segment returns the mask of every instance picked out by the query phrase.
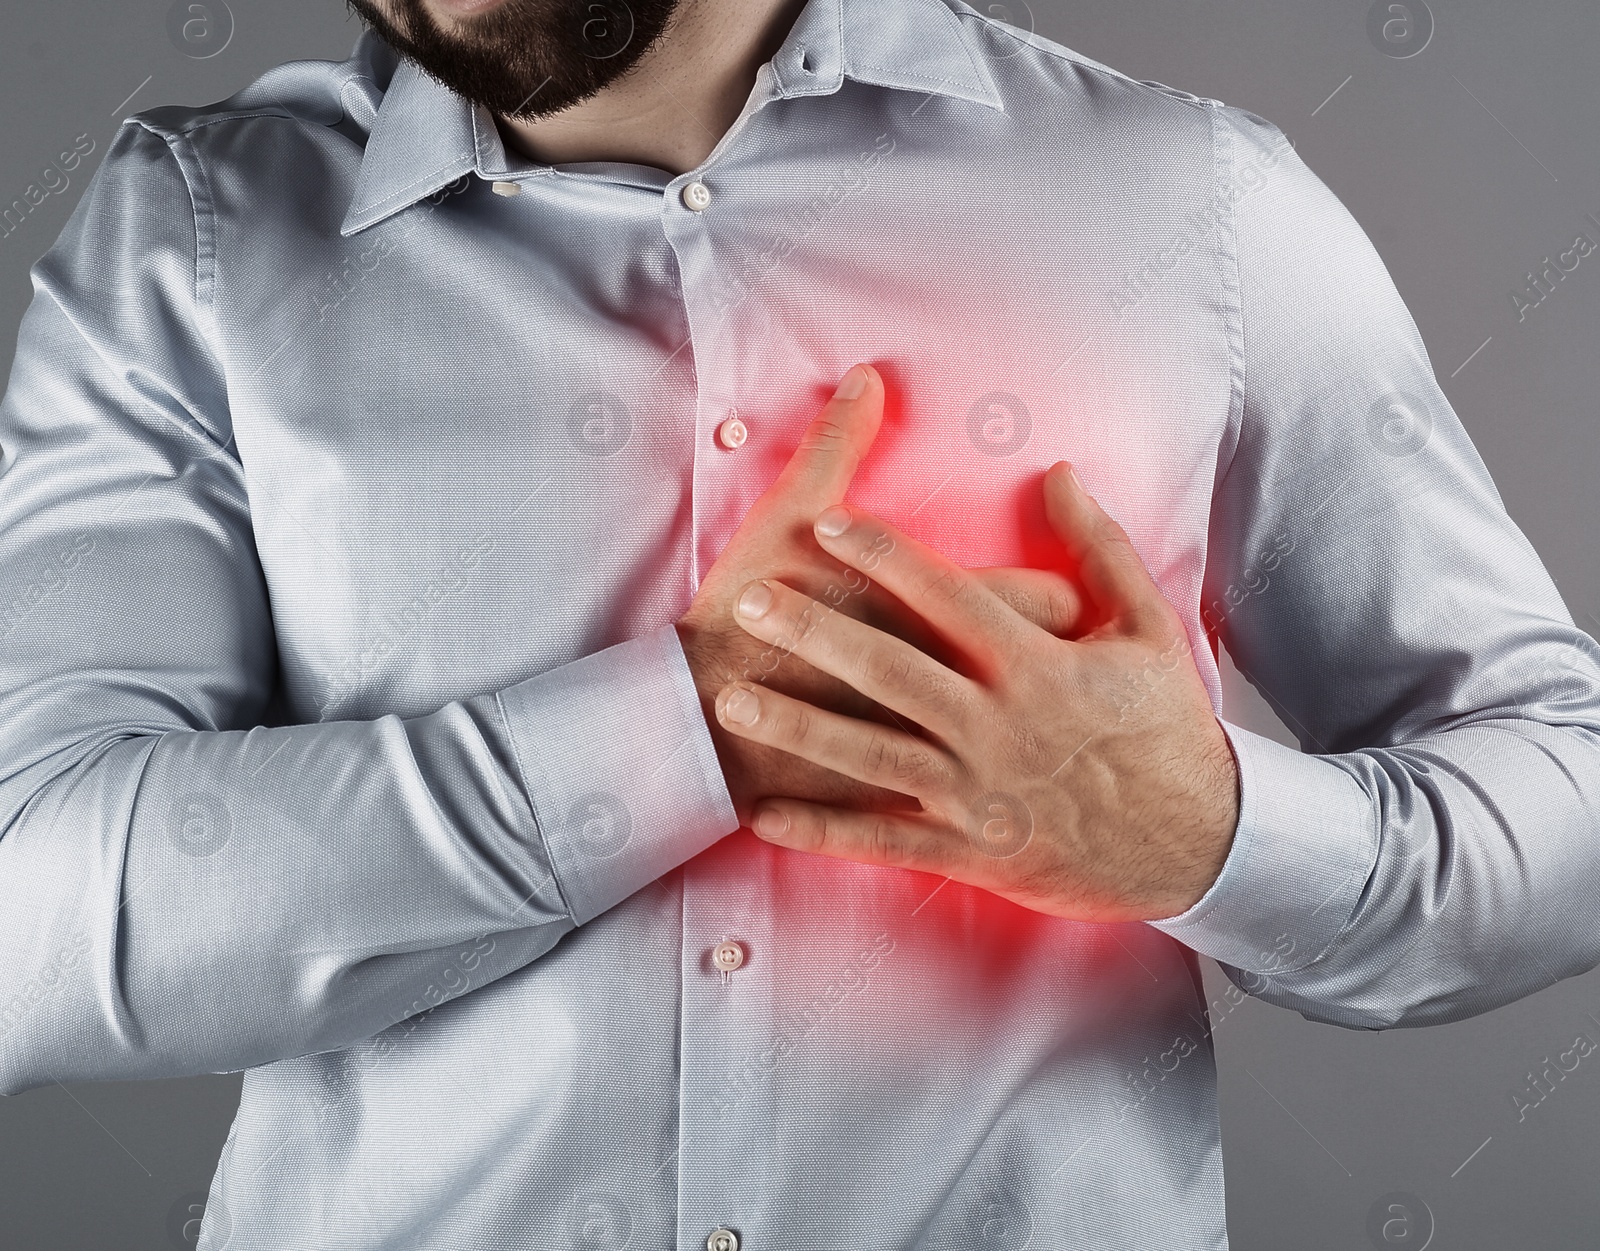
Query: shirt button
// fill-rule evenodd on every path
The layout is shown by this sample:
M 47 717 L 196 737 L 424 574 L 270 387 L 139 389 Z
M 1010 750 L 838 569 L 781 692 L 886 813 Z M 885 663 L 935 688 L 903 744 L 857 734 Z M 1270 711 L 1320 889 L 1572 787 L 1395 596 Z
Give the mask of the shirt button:
M 745 960 L 745 953 L 741 944 L 732 940 L 719 943 L 712 951 L 712 961 L 716 968 L 725 972 L 735 970 L 741 967 Z
M 734 415 L 727 418 L 717 426 L 716 435 L 718 443 L 726 450 L 736 450 L 747 441 L 749 433 L 748 427 L 739 416 Z
M 707 1251 L 738 1251 L 740 1244 L 737 1234 L 727 1229 L 717 1229 L 708 1236 L 706 1243 Z
M 495 194 L 506 197 L 514 197 L 520 195 L 521 187 L 519 183 L 508 181 L 494 181 L 491 188 Z
M 681 192 L 681 200 L 685 207 L 697 213 L 702 212 L 709 207 L 712 201 L 712 195 L 708 187 L 700 181 L 695 181 L 684 186 Z

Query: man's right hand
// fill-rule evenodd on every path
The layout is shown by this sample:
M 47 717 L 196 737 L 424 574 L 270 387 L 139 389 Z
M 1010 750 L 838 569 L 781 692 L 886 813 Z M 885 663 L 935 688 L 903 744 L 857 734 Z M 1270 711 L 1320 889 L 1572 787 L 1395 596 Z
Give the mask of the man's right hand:
M 815 541 L 812 525 L 818 514 L 843 499 L 882 422 L 884 382 L 871 366 L 856 365 L 808 428 L 787 466 L 749 512 L 708 573 L 685 615 L 676 623 L 736 813 L 747 824 L 755 801 L 766 796 L 785 796 L 864 810 L 917 809 L 920 804 L 909 796 L 856 781 L 774 749 L 727 734 L 714 713 L 715 696 L 727 682 L 740 678 L 756 681 L 818 707 L 919 732 L 868 698 L 785 650 L 767 647 L 740 627 L 734 617 L 736 596 L 752 579 L 774 579 L 944 659 L 945 652 L 891 594 L 826 554 Z M 1059 574 L 1019 569 L 987 569 L 977 573 L 1016 610 L 1050 632 L 1069 637 L 1081 603 L 1071 583 Z

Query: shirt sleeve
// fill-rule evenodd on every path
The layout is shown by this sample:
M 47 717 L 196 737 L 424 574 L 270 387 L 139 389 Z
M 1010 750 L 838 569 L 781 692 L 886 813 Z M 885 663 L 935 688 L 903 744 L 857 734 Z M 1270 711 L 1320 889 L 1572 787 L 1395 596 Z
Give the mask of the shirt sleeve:
M 268 588 L 252 539 L 249 473 L 233 442 L 225 381 L 211 346 L 203 219 L 195 213 L 184 143 L 135 121 L 125 123 L 59 240 L 39 262 L 0 416 L 0 1093 L 61 1080 L 144 1078 L 240 1069 L 347 1045 L 528 964 L 582 924 L 738 827 L 690 673 L 672 626 L 424 716 L 296 725 L 272 724 L 277 655 Z
M 1590 922 L 1600 876 L 1600 647 L 1576 626 L 1536 552 L 1508 515 L 1487 470 L 1436 380 L 1420 336 L 1375 249 L 1346 209 L 1267 121 L 1217 105 L 1222 197 L 1233 209 L 1224 245 L 1236 272 L 1242 406 L 1234 442 L 1219 461 L 1202 614 L 1244 675 L 1299 737 L 1300 752 L 1223 721 L 1240 769 L 1242 805 L 1234 844 L 1218 881 L 1190 911 L 1155 925 L 1218 962 L 1241 988 L 1318 1020 L 1364 1029 L 1455 1020 L 1508 1002 L 1600 963 L 1600 930 Z

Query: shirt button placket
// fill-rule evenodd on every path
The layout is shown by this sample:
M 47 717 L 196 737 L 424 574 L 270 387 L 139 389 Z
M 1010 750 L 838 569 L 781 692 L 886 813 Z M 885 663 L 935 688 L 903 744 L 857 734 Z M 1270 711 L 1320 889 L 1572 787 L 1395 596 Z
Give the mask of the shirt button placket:
M 680 1152 L 677 1159 L 681 1227 L 690 1247 L 703 1245 L 710 1251 L 739 1251 L 761 1220 L 763 1169 L 749 1152 L 750 1140 L 767 1123 L 772 1091 L 756 1063 L 774 1035 L 769 973 L 755 953 L 765 949 L 766 935 L 749 917 L 743 892 L 733 880 L 742 872 L 731 862 L 685 868 L 682 922 L 682 963 Z M 667 188 L 662 206 L 663 230 L 677 257 L 699 388 L 696 409 L 693 487 L 697 522 L 694 560 L 702 578 L 747 508 L 746 456 L 737 455 L 753 436 L 737 406 L 740 398 L 718 380 L 735 378 L 736 313 L 720 301 L 716 242 L 734 250 L 740 245 L 740 223 L 728 217 L 739 204 L 732 192 L 692 176 Z

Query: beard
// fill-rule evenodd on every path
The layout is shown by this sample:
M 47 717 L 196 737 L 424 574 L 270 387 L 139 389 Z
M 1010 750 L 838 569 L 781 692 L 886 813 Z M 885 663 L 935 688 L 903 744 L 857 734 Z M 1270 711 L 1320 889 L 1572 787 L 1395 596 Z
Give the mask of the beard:
M 557 113 L 593 96 L 633 69 L 663 33 L 681 0 L 508 0 L 487 13 L 441 26 L 422 0 L 388 0 L 389 14 L 379 9 L 375 0 L 347 0 L 348 6 L 390 46 L 454 92 L 498 117 L 531 120 Z

